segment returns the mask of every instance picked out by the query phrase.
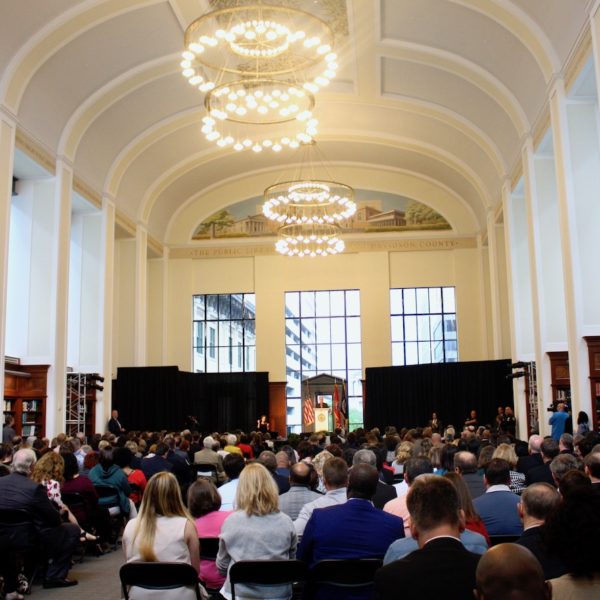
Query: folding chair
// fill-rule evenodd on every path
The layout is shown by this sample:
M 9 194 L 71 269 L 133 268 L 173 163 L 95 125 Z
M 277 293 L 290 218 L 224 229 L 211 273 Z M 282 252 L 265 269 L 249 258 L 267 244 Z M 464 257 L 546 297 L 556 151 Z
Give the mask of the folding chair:
M 383 563 L 382 559 L 376 558 L 366 558 L 362 559 L 331 559 L 319 561 L 310 571 L 309 577 L 311 590 L 314 594 L 318 587 L 322 585 L 330 586 L 334 588 L 368 588 L 373 586 L 376 571 L 381 567 Z M 331 598 L 335 596 L 335 590 L 332 591 Z
M 217 471 L 215 465 L 206 463 L 200 463 L 191 465 L 195 475 L 195 478 L 201 478 L 208 479 L 216 485 L 217 481 Z
M 124 599 L 129 600 L 129 587 L 134 586 L 149 590 L 168 590 L 186 587 L 193 587 L 196 595 L 197 600 L 201 600 L 198 576 L 196 569 L 187 563 L 165 562 L 131 562 L 122 566 L 119 573 Z
M 235 586 L 241 584 L 261 586 L 278 586 L 286 584 L 303 583 L 307 581 L 308 575 L 308 568 L 305 562 L 295 560 L 271 560 L 239 561 L 232 565 L 228 574 L 231 590 L 232 600 L 235 600 Z

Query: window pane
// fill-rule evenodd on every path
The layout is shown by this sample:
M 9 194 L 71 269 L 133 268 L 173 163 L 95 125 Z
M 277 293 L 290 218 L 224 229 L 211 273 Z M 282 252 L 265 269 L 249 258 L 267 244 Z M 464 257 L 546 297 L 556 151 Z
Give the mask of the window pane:
M 432 362 L 436 363 L 445 362 L 444 358 L 444 345 L 442 341 L 438 341 L 433 343 L 432 356 Z
M 417 343 L 413 342 L 407 342 L 405 345 L 405 361 L 406 365 L 418 364 L 418 354 Z
M 194 347 L 201 349 L 203 349 L 205 345 L 204 328 L 204 322 L 194 322 Z
M 304 319 L 304 317 L 310 317 L 315 316 L 315 309 L 314 292 L 303 292 L 300 294 L 301 308 L 301 315 Z
M 218 310 L 220 319 L 227 319 L 231 318 L 231 311 L 230 307 L 231 303 L 231 295 L 219 295 L 219 303 Z
M 300 396 L 301 390 L 300 385 L 300 381 L 299 377 L 297 378 L 291 377 L 288 372 L 286 391 L 288 398 L 291 396 Z
M 354 396 L 362 396 L 362 381 L 361 383 L 362 375 L 362 370 L 348 370 L 348 391 L 349 395 Z
M 256 346 L 248 346 L 245 350 L 245 371 L 252 372 L 256 371 Z
M 422 314 L 429 313 L 429 296 L 427 288 L 419 288 L 416 290 L 417 306 L 417 313 Z
M 404 295 L 404 314 L 416 314 L 416 308 L 415 289 L 403 289 Z
M 444 312 L 456 312 L 455 303 L 455 292 L 454 288 L 450 287 L 445 287 L 447 288 L 443 288 L 443 306 Z
M 244 315 L 243 315 L 245 319 L 255 319 L 256 313 L 256 309 L 255 294 L 244 294 Z
M 300 307 L 299 292 L 288 292 L 285 294 L 286 312 L 286 316 L 299 316 L 300 312 Z
M 256 345 L 255 322 L 253 319 L 252 321 L 244 321 L 244 341 L 245 345 Z
M 243 314 L 243 294 L 235 294 L 231 296 L 231 319 L 241 319 Z
M 392 366 L 404 366 L 404 343 L 392 343 Z
M 413 316 L 409 316 L 404 318 L 405 332 L 405 339 L 408 341 L 417 341 L 417 318 Z
M 218 347 L 219 367 L 219 372 L 230 372 L 230 367 L 229 356 L 230 348 L 228 347 Z
M 401 341 L 404 339 L 403 326 L 403 317 L 399 316 L 391 316 L 391 338 L 393 342 L 397 341 Z
M 358 428 L 363 426 L 363 401 L 362 397 L 349 397 L 349 422 L 352 429 Z
M 193 301 L 193 318 L 196 320 L 205 320 L 205 299 L 203 295 L 198 296 L 194 296 Z
M 347 343 L 357 343 L 361 342 L 360 317 L 353 317 L 346 319 L 347 337 Z
M 346 346 L 343 344 L 332 344 L 331 348 L 332 354 L 332 369 L 337 370 L 346 370 Z M 344 379 L 346 377 L 345 372 L 343 376 Z
M 418 335 L 418 339 L 422 341 L 430 339 L 429 320 L 429 316 L 417 316 Z
M 431 362 L 431 346 L 430 342 L 419 342 L 419 363 L 422 364 Z
M 446 339 L 456 339 L 456 319 L 454 315 L 449 316 L 445 316 L 444 321 L 444 327 L 445 335 Z
M 361 361 L 361 348 L 360 344 L 348 344 L 347 349 L 347 353 L 348 369 L 361 369 L 362 366 Z
M 317 343 L 328 343 L 331 341 L 330 330 L 330 318 L 317 318 L 316 321 L 316 339 Z
M 402 289 L 391 289 L 390 292 L 390 302 L 391 314 L 394 315 L 403 314 L 402 297 Z
M 431 340 L 443 340 L 443 324 L 441 315 L 433 315 L 430 317 L 431 327 Z
M 441 288 L 429 288 L 429 292 L 430 312 L 433 313 L 442 313 Z
M 343 291 L 331 291 L 330 296 L 331 316 L 343 316 L 345 313 L 345 297 Z
M 330 315 L 329 298 L 329 292 L 316 292 L 316 316 L 326 317 Z
M 346 315 L 351 316 L 360 316 L 360 295 L 358 290 L 351 290 L 346 292 Z
M 315 345 L 304 345 L 304 343 L 301 347 L 302 359 L 302 365 L 303 371 L 308 369 L 312 370 L 317 368 L 316 355 L 316 349 Z
M 302 318 L 301 321 L 301 330 L 300 334 L 302 343 L 314 343 L 316 339 L 316 323 L 314 318 Z
M 218 321 L 218 334 L 217 345 L 221 346 L 225 346 L 228 342 L 228 338 L 230 337 L 230 321 Z
M 207 316 L 206 316 L 207 320 L 216 320 L 218 317 L 218 295 L 206 295 Z
M 332 343 L 341 343 L 345 342 L 345 318 L 331 318 L 331 337 Z
M 319 371 L 330 371 L 332 367 L 331 364 L 331 347 L 328 343 L 323 345 L 316 345 L 317 356 L 316 363 Z
M 193 356 L 193 372 L 200 373 L 204 372 L 205 366 L 205 359 L 203 354 L 200 354 L 196 351 L 194 351 Z

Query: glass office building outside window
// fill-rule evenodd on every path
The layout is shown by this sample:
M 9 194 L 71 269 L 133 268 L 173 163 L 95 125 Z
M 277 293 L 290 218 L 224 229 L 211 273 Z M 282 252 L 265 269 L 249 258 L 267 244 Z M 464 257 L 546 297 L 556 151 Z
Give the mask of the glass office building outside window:
M 458 362 L 455 287 L 432 287 L 430 288 L 403 288 L 390 290 L 391 317 L 392 361 L 394 366 L 444 362 Z
M 290 432 L 300 432 L 302 428 L 302 411 L 301 382 L 322 373 L 330 374 L 347 381 L 350 429 L 362 426 L 363 414 L 361 376 L 362 372 L 360 314 L 360 296 L 358 290 L 285 292 L 285 311 L 287 394 L 287 423 Z
M 255 294 L 203 294 L 193 296 L 193 368 L 196 373 L 256 371 Z

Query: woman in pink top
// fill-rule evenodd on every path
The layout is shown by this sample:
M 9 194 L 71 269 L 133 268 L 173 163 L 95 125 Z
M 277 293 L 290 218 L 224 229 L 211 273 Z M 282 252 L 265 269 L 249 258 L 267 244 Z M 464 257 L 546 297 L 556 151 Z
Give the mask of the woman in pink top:
M 230 511 L 220 511 L 221 499 L 214 484 L 210 480 L 199 479 L 190 486 L 188 493 L 188 508 L 195 521 L 197 532 L 199 538 L 219 538 L 223 523 L 231 513 Z M 225 577 L 219 574 L 214 560 L 201 559 L 200 564 L 199 576 L 207 588 L 214 589 L 220 589 L 225 581 Z M 200 552 L 202 555 L 202 542 L 200 542 Z

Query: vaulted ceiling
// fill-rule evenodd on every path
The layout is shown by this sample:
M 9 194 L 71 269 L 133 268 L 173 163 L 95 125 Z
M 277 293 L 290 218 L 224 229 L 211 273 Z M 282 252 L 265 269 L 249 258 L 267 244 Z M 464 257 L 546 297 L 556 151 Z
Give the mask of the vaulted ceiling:
M 335 81 L 317 96 L 316 114 L 320 122 L 318 141 L 334 170 L 358 187 L 407 195 L 435 206 L 459 233 L 475 233 L 485 228 L 486 214 L 499 202 L 501 186 L 517 164 L 523 139 L 541 119 L 552 78 L 561 71 L 585 31 L 587 0 L 313 0 L 347 23 L 347 35 L 337 35 L 340 70 Z M 278 172 L 295 161 L 294 153 L 237 153 L 219 148 L 206 141 L 199 131 L 204 110 L 201 95 L 182 78 L 179 65 L 185 27 L 197 16 L 228 0 L 4 0 L 0 6 L 0 102 L 17 117 L 21 129 L 50 153 L 72 161 L 76 175 L 97 193 L 111 196 L 121 212 L 135 222 L 145 223 L 153 237 L 165 243 L 183 243 L 201 219 L 227 204 L 260 194 Z

